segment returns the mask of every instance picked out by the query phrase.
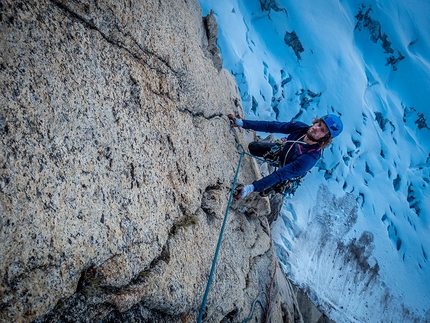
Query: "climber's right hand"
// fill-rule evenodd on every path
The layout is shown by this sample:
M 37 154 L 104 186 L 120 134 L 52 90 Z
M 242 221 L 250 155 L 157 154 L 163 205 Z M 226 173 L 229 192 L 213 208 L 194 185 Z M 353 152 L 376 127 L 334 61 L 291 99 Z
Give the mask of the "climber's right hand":
M 233 127 L 242 127 L 243 125 L 243 121 L 241 119 L 237 118 L 232 114 L 228 114 L 227 116 L 230 121 L 230 126 Z
M 235 190 L 233 194 L 233 198 L 237 200 L 244 199 L 246 196 L 254 191 L 254 187 L 253 184 L 247 185 L 244 186 L 244 185 L 239 184 L 235 189 Z
M 237 127 L 236 122 L 235 124 L 235 119 L 236 119 L 234 115 L 232 114 L 228 114 L 227 116 L 230 121 L 230 126 L 233 127 Z

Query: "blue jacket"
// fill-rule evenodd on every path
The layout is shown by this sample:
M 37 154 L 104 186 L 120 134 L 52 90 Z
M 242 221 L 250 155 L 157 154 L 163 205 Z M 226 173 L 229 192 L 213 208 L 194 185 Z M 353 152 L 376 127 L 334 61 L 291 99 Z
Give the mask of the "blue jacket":
M 293 143 L 286 143 L 280 155 L 280 159 L 281 167 L 271 174 L 259 180 L 252 183 L 255 191 L 259 192 L 280 182 L 303 176 L 313 167 L 322 155 L 322 150 L 318 144 L 310 145 L 309 144 L 295 143 L 290 152 L 286 155 L 289 149 Z M 296 140 L 305 134 L 309 128 L 309 126 L 301 122 L 288 122 L 266 121 L 255 121 L 243 120 L 243 128 L 258 131 L 272 133 L 278 133 L 289 134 L 287 138 L 289 140 Z

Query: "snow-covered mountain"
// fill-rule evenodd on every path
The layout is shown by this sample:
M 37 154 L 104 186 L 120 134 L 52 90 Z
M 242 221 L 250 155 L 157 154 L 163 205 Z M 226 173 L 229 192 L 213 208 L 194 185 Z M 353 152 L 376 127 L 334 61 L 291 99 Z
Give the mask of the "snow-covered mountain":
M 281 216 L 276 223 L 272 233 L 285 271 L 291 280 L 305 289 L 313 301 L 337 322 L 430 322 L 430 138 L 430 37 L 430 0 L 358 1 L 354 0 L 328 1 L 279 1 L 200 0 L 205 16 L 213 8 L 220 30 L 218 44 L 222 54 L 224 67 L 235 75 L 242 97 L 245 116 L 249 119 L 288 121 L 294 119 L 310 123 L 314 117 L 330 113 L 338 114 L 344 122 L 344 131 L 325 152 L 323 158 L 308 176 L 293 198 L 285 200 Z

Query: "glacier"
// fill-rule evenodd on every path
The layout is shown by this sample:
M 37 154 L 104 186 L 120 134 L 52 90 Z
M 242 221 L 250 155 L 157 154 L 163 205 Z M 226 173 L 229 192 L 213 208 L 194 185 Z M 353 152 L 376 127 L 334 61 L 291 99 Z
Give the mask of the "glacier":
M 335 322 L 430 322 L 430 188 L 430 121 L 430 101 L 430 1 L 414 0 L 406 2 L 400 0 L 382 1 L 329 0 L 317 3 L 313 1 L 276 1 L 200 0 L 204 16 L 213 10 L 219 26 L 218 44 L 223 58 L 223 66 L 235 76 L 241 94 L 244 114 L 247 119 L 288 121 L 297 120 L 309 123 L 315 117 L 330 113 L 340 115 L 344 123 L 344 131 L 325 152 L 322 159 L 306 178 L 294 196 L 285 200 L 280 216 L 273 225 L 272 234 L 283 268 L 292 282 L 304 289 L 313 302 Z

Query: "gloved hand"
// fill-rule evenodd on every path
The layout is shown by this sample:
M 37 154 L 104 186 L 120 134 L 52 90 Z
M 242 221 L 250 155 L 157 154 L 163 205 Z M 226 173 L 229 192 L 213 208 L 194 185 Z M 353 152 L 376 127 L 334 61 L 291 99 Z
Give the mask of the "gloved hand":
M 233 195 L 234 198 L 238 200 L 245 198 L 246 196 L 254 191 L 254 187 L 252 184 L 244 186 L 245 185 L 238 185 L 235 190 L 235 195 Z
M 232 114 L 229 114 L 227 115 L 230 120 L 231 126 L 232 127 L 243 127 L 243 121 L 241 119 L 237 118 Z

